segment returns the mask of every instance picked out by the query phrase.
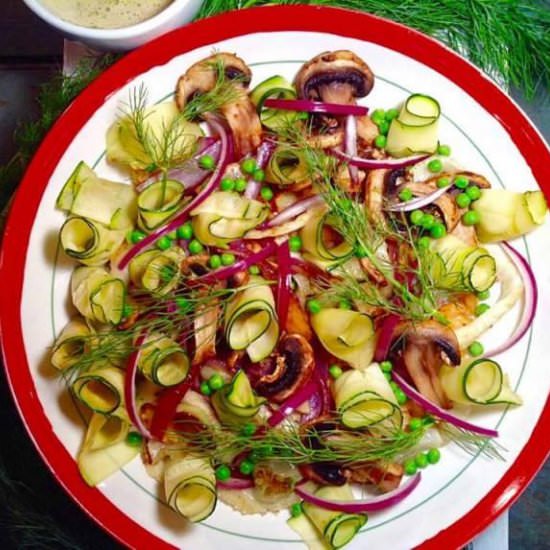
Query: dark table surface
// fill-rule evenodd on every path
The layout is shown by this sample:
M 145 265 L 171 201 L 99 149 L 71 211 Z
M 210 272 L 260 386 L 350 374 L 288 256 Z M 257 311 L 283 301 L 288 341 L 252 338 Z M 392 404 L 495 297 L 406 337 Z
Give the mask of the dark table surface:
M 20 420 L 7 387 L 3 369 L 0 369 L 0 427 L 2 435 L 0 446 L 0 546 L 2 550 L 12 548 L 45 548 L 116 549 L 120 547 L 88 518 L 59 487 L 37 454 Z M 62 37 L 32 15 L 20 0 L 0 0 L 0 165 L 6 162 L 14 152 L 12 136 L 18 121 L 30 118 L 37 112 L 34 100 L 38 86 L 61 68 Z M 550 513 L 550 467 L 548 463 L 510 511 L 510 549 L 550 549 Z M 535 99 L 528 103 L 519 92 L 512 94 L 546 138 L 550 141 L 550 103 L 547 90 L 541 90 Z M 5 205 L 9 190 L 0 189 L 0 211 Z

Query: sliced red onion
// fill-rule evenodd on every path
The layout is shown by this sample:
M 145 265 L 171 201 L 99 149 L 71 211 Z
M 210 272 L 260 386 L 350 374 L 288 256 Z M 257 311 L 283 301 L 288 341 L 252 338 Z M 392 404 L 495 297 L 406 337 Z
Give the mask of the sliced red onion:
M 303 99 L 275 99 L 271 98 L 264 101 L 264 107 L 270 108 L 304 112 L 337 115 L 346 115 L 363 116 L 368 114 L 368 108 L 358 105 L 340 104 L 314 101 Z
M 331 150 L 335 156 L 351 165 L 367 169 L 395 169 L 402 168 L 416 164 L 424 160 L 430 156 L 429 154 L 420 155 L 396 159 L 392 158 L 388 159 L 369 159 L 350 155 L 336 148 Z
M 357 157 L 357 118 L 349 114 L 346 119 L 344 140 L 345 138 L 345 151 L 348 156 L 353 157 Z M 348 167 L 352 184 L 357 185 L 359 175 L 358 172 L 358 167 L 352 164 Z
M 309 411 L 301 417 L 301 423 L 307 423 L 311 422 L 316 419 L 321 415 L 323 411 L 324 401 L 320 384 L 318 384 L 318 390 L 313 394 L 309 400 Z
M 220 136 L 220 155 L 215 169 L 212 173 L 210 179 L 203 189 L 186 205 L 180 213 L 167 224 L 158 228 L 135 245 L 123 256 L 118 265 L 118 269 L 124 269 L 131 260 L 138 254 L 152 244 L 161 237 L 175 230 L 180 226 L 188 219 L 190 212 L 204 202 L 208 197 L 218 186 L 225 169 L 227 162 L 227 156 L 230 138 L 224 126 L 215 117 L 209 117 L 208 122 L 216 133 Z
M 256 165 L 258 169 L 264 169 L 268 162 L 276 146 L 273 142 L 265 141 L 260 144 L 257 152 L 256 161 Z M 255 199 L 260 192 L 262 183 L 253 179 L 251 179 L 248 183 L 244 194 L 246 198 Z
M 275 242 L 271 241 L 259 252 L 250 255 L 236 262 L 230 266 L 224 267 L 207 273 L 195 279 L 200 282 L 209 282 L 219 280 L 224 280 L 239 272 L 244 270 L 251 266 L 264 260 L 276 252 L 277 248 Z
M 140 417 L 136 401 L 136 377 L 138 369 L 138 361 L 141 348 L 146 338 L 146 333 L 142 332 L 135 341 L 135 349 L 129 357 L 126 372 L 124 386 L 124 391 L 125 403 L 129 418 L 132 423 L 137 429 L 140 434 L 146 439 L 152 439 L 153 437 L 149 430 L 143 423 Z
M 311 208 L 325 204 L 322 195 L 315 195 L 294 203 L 280 212 L 265 224 L 268 228 L 280 225 L 296 217 Z
M 394 314 L 390 314 L 384 318 L 381 325 L 374 357 L 374 361 L 379 362 L 384 361 L 387 357 L 390 350 L 393 335 L 395 328 L 400 321 L 400 317 Z
M 278 273 L 277 296 L 277 313 L 279 325 L 281 331 L 286 331 L 286 327 L 290 300 L 292 278 L 291 269 L 291 258 L 288 239 L 277 248 L 277 263 Z
M 498 431 L 481 427 L 466 421 L 441 408 L 425 397 L 413 387 L 394 369 L 391 376 L 407 396 L 419 404 L 427 411 L 447 422 L 459 428 L 491 438 L 498 437 Z
M 300 388 L 280 406 L 280 408 L 272 414 L 268 421 L 269 426 L 272 427 L 276 426 L 281 422 L 298 407 L 311 398 L 318 388 L 317 382 L 311 379 L 308 383 Z
M 536 312 L 538 300 L 538 288 L 535 276 L 526 258 L 521 254 L 507 242 L 502 242 L 501 246 L 514 264 L 524 282 L 524 300 L 520 320 L 512 334 L 505 342 L 485 353 L 484 356 L 488 357 L 495 356 L 506 351 L 516 344 L 526 334 L 534 319 Z
M 439 198 L 445 194 L 453 186 L 445 186 L 447 187 L 440 188 L 429 194 L 424 196 L 415 198 L 411 200 L 386 207 L 385 210 L 389 211 L 402 212 L 406 212 L 418 209 L 430 204 L 434 202 Z
M 216 484 L 219 489 L 234 490 L 241 490 L 250 488 L 254 487 L 254 481 L 250 478 L 242 479 L 233 477 L 223 481 L 217 480 Z
M 303 487 L 303 483 L 298 484 L 295 488 L 296 494 L 306 501 L 319 507 L 330 510 L 353 514 L 369 512 L 380 510 L 393 506 L 399 503 L 413 491 L 417 487 L 421 480 L 421 473 L 419 472 L 410 477 L 397 488 L 387 493 L 363 499 L 347 501 L 333 500 L 328 499 L 317 496 Z

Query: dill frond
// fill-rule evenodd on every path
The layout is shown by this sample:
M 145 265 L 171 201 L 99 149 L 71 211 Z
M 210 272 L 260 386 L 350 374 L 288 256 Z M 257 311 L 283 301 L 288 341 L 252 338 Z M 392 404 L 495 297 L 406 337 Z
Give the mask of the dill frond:
M 488 437 L 485 437 L 447 423 L 440 423 L 439 428 L 444 436 L 448 438 L 468 454 L 473 455 L 481 454 L 488 458 L 492 459 L 505 460 L 501 454 L 507 450 L 496 441 Z

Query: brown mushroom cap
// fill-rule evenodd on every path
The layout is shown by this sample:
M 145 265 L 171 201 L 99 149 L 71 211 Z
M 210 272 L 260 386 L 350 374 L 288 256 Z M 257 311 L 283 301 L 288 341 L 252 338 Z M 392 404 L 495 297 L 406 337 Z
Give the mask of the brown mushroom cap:
M 346 50 L 339 50 L 332 52 L 323 52 L 304 64 L 296 76 L 295 85 L 300 96 L 311 100 L 336 101 L 342 103 L 354 103 L 356 98 L 367 96 L 374 84 L 374 75 L 369 66 L 353 52 Z
M 282 402 L 298 388 L 309 380 L 314 368 L 313 351 L 311 346 L 303 336 L 296 334 L 289 334 L 282 338 L 279 353 L 275 355 L 271 372 L 262 376 L 254 386 L 256 391 L 261 395 L 265 396 L 276 402 Z
M 176 89 L 176 102 L 180 110 L 184 108 L 188 101 L 196 95 L 205 93 L 213 89 L 216 83 L 218 76 L 218 68 L 223 66 L 225 78 L 229 80 L 233 80 L 244 88 L 247 88 L 251 80 L 252 73 L 250 69 L 243 60 L 234 54 L 225 52 L 219 52 L 194 64 L 179 78 Z

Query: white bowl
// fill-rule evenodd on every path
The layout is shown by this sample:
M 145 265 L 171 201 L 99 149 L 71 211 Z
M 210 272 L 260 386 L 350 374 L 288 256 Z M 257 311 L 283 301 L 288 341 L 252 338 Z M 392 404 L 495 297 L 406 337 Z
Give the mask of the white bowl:
M 202 2 L 201 0 L 175 0 L 158 14 L 140 23 L 128 27 L 113 29 L 102 29 L 85 27 L 71 23 L 60 18 L 49 10 L 38 0 L 24 0 L 25 4 L 42 19 L 68 37 L 85 43 L 97 49 L 113 51 L 128 50 L 135 48 L 153 39 L 190 21 L 198 11 Z

